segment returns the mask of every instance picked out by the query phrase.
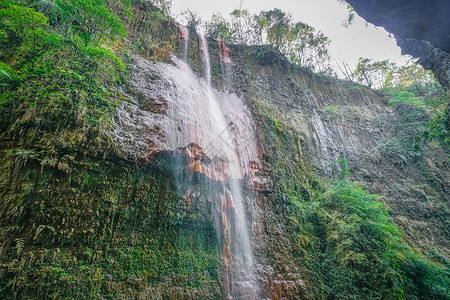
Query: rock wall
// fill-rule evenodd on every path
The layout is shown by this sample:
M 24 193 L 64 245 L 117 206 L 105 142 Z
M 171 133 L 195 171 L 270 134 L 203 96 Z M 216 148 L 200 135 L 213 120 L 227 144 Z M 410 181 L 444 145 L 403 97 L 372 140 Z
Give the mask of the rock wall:
M 450 7 L 447 0 L 420 1 L 420 0 L 407 1 L 399 0 L 394 1 L 384 0 L 347 0 L 348 3 L 352 5 L 356 12 L 362 17 L 375 25 L 384 27 L 388 31 L 394 33 L 397 37 L 404 38 L 411 38 L 420 41 L 424 40 L 430 42 L 433 46 L 446 52 L 450 52 L 450 20 L 447 18 L 450 13 Z
M 381 26 L 396 36 L 397 42 L 402 50 L 402 54 L 409 55 L 419 59 L 419 63 L 423 65 L 424 68 L 432 70 L 438 80 L 446 91 L 450 89 L 450 20 L 447 15 L 450 15 L 450 6 L 447 0 L 419 1 L 379 1 L 367 0 L 361 1 L 351 0 L 347 0 L 354 8 L 363 18 L 377 26 Z M 446 124 L 447 132 L 450 128 L 450 100 L 446 110 Z
M 416 120 L 405 118 L 408 108 L 394 108 L 387 105 L 389 100 L 386 95 L 379 94 L 362 86 L 334 79 L 325 78 L 305 70 L 299 70 L 285 64 L 270 62 L 267 66 L 246 56 L 239 57 L 240 49 L 235 49 L 233 58 L 236 64 L 234 71 L 235 88 L 241 92 L 257 118 L 261 114 L 275 119 L 291 130 L 296 140 L 292 141 L 296 146 L 300 158 L 311 162 L 318 172 L 327 176 L 333 176 L 333 165 L 340 157 L 348 160 L 353 179 L 361 183 L 371 191 L 386 197 L 386 202 L 396 221 L 405 231 L 413 246 L 428 249 L 437 248 L 449 256 L 448 205 L 450 188 L 449 184 L 450 168 L 446 152 L 433 145 L 424 145 L 420 151 L 412 151 L 415 133 L 414 122 L 427 120 L 425 115 Z
M 284 161 L 293 168 L 285 173 L 298 179 L 298 185 L 304 185 L 312 174 L 318 174 L 325 178 L 335 178 L 341 171 L 337 162 L 341 159 L 348 160 L 352 179 L 363 185 L 370 191 L 381 195 L 395 221 L 404 231 L 411 247 L 425 253 L 436 251 L 445 257 L 449 256 L 449 213 L 448 204 L 450 192 L 449 181 L 450 168 L 446 153 L 431 144 L 424 144 L 420 150 L 413 150 L 415 121 L 428 121 L 426 115 L 414 121 L 404 117 L 408 108 L 395 108 L 388 105 L 387 95 L 377 93 L 365 87 L 315 74 L 289 65 L 281 55 L 265 47 L 246 48 L 229 46 L 225 62 L 224 45 L 211 42 L 213 79 L 217 95 L 234 95 L 230 97 L 219 97 L 224 107 L 229 107 L 226 118 L 238 127 L 253 126 L 253 121 L 243 121 L 236 112 L 250 110 L 256 126 L 263 165 L 256 173 L 265 175 L 258 178 L 258 188 L 249 181 L 246 186 L 250 194 L 257 192 L 258 207 L 246 210 L 252 222 L 252 241 L 258 261 L 257 273 L 262 283 L 264 294 L 276 299 L 283 296 L 293 300 L 308 297 L 308 288 L 303 275 L 302 264 L 295 255 L 295 246 L 286 235 L 288 225 L 282 216 L 286 213 L 272 186 L 277 183 L 277 162 Z M 201 77 L 189 83 L 179 79 L 180 70 L 173 66 L 159 63 L 154 64 L 136 56 L 130 78 L 130 91 L 133 101 L 122 105 L 118 112 L 113 135 L 118 142 L 117 155 L 145 163 L 152 159 L 155 153 L 168 151 L 175 152 L 177 148 L 185 146 L 187 133 L 182 134 L 187 118 L 196 118 L 195 110 L 202 106 Z M 188 109 L 180 108 L 184 103 L 198 103 L 198 107 Z M 286 139 L 277 147 L 277 141 L 281 128 Z M 216 180 L 223 180 L 197 168 L 196 171 Z M 180 95 L 180 91 L 193 97 L 193 102 Z M 238 143 L 244 143 L 252 136 L 244 136 Z M 214 158 L 213 154 L 204 152 L 205 157 Z M 199 145 L 208 144 L 208 141 L 199 141 Z

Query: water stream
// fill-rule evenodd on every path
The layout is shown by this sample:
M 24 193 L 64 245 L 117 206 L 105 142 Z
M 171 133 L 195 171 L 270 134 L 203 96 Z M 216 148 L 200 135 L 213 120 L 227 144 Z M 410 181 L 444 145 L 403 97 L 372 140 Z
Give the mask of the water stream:
M 232 131 L 231 122 L 227 122 L 226 118 L 217 99 L 214 94 L 211 85 L 211 72 L 210 59 L 207 40 L 203 35 L 200 39 L 206 86 L 206 90 L 208 101 L 208 110 L 214 130 L 214 134 L 220 137 L 216 148 L 221 149 L 228 166 L 229 173 L 227 180 L 227 184 L 224 188 L 224 197 L 222 197 L 222 226 L 221 230 L 223 242 L 223 253 L 224 265 L 226 272 L 226 287 L 228 291 L 228 298 L 232 299 L 233 294 L 236 298 L 249 299 L 254 297 L 257 291 L 255 280 L 249 230 L 245 212 L 243 193 L 241 181 L 243 171 L 239 159 L 239 145 L 235 143 Z
M 182 59 L 185 61 L 187 61 L 188 57 L 189 37 L 190 32 L 188 28 L 184 26 L 181 26 L 180 29 L 181 38 L 183 39 L 182 54 Z
M 186 179 L 202 178 L 200 189 L 209 200 L 217 234 L 218 247 L 222 260 L 222 271 L 220 277 L 227 299 L 242 300 L 258 299 L 261 293 L 256 279 L 255 262 L 252 253 L 252 245 L 251 232 L 258 232 L 259 214 L 255 189 L 261 188 L 264 181 L 261 174 L 262 149 L 257 145 L 255 126 L 250 112 L 241 98 L 234 93 L 226 91 L 218 91 L 212 87 L 211 65 L 208 44 L 205 38 L 200 39 L 200 56 L 204 70 L 202 78 L 193 73 L 188 61 L 189 47 L 189 31 L 185 28 L 179 28 L 183 36 L 181 59 L 173 56 L 171 64 L 159 62 L 155 63 L 137 57 L 129 84 L 133 89 L 136 102 L 124 104 L 119 108 L 115 136 L 117 140 L 123 144 L 127 154 L 143 161 L 149 160 L 153 154 L 165 151 L 172 151 L 185 156 L 180 167 L 184 169 L 177 181 L 183 182 L 185 174 L 191 174 Z M 186 189 L 186 204 L 188 210 L 199 193 L 199 182 L 194 179 Z M 128 138 L 131 131 L 134 139 Z M 191 176 L 197 173 L 204 176 Z
M 219 91 L 212 85 L 211 66 L 208 44 L 205 38 L 188 41 L 189 35 L 187 28 L 179 28 L 183 39 L 181 58 L 171 57 L 171 63 L 153 62 L 137 57 L 129 81 L 135 100 L 131 103 L 125 102 L 117 110 L 118 116 L 115 120 L 115 138 L 122 146 L 124 153 L 144 162 L 150 160 L 154 154 L 167 151 L 183 155 L 176 178 L 186 195 L 186 208 L 195 207 L 198 195 L 203 192 L 202 199 L 208 198 L 211 205 L 211 215 L 204 218 L 214 219 L 219 251 L 222 259 L 222 269 L 220 279 L 228 299 L 260 299 L 262 293 L 259 283 L 263 286 L 260 263 L 256 262 L 252 253 L 252 247 L 259 247 L 259 237 L 256 233 L 261 232 L 261 216 L 258 204 L 257 191 L 262 190 L 267 182 L 262 173 L 262 148 L 257 142 L 256 128 L 251 113 L 241 98 L 230 89 Z M 200 42 L 200 54 L 203 79 L 194 73 L 187 60 L 189 52 L 188 46 Z M 224 61 L 219 57 L 214 57 L 214 64 L 229 63 L 231 59 Z M 188 186 L 184 185 L 186 178 Z

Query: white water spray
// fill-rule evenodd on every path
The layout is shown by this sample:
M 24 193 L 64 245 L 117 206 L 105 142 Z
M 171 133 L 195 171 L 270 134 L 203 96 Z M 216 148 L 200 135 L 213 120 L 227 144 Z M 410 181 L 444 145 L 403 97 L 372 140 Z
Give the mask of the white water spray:
M 190 33 L 189 28 L 185 27 L 186 26 L 181 26 L 180 29 L 182 38 L 184 43 L 183 44 L 183 55 L 182 59 L 187 62 L 188 58 L 189 37 Z
M 204 70 L 210 118 L 216 135 L 220 137 L 219 144 L 215 147 L 221 149 L 229 168 L 228 181 L 229 192 L 225 187 L 225 196 L 223 200 L 227 202 L 222 206 L 222 232 L 229 236 L 224 236 L 224 243 L 228 242 L 231 249 L 223 251 L 230 251 L 231 257 L 226 257 L 226 253 L 223 254 L 225 260 L 229 259 L 229 262 L 224 262 L 227 273 L 229 300 L 233 294 L 237 299 L 251 299 L 255 297 L 258 291 L 254 275 L 253 260 L 248 223 L 246 218 L 242 186 L 240 180 L 242 172 L 242 166 L 238 156 L 239 150 L 239 146 L 234 139 L 229 125 L 221 108 L 220 104 L 215 96 L 211 86 L 211 69 L 207 38 L 201 36 L 201 49 L 203 50 Z M 223 218 L 232 220 L 231 225 L 223 229 L 229 222 Z M 225 243 L 223 248 L 226 249 Z

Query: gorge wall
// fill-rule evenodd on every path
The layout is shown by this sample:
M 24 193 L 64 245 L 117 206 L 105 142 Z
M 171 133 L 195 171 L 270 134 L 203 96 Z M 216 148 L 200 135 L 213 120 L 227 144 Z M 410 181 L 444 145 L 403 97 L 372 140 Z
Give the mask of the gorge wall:
M 414 251 L 445 265 L 449 257 L 449 225 L 450 166 L 447 153 L 428 142 L 414 148 L 417 124 L 429 121 L 426 111 L 418 114 L 408 105 L 390 106 L 388 96 L 358 85 L 327 77 L 293 66 L 279 53 L 268 47 L 229 46 L 213 41 L 207 41 L 169 21 L 162 33 L 148 24 L 146 13 L 127 24 L 131 38 L 137 46 L 148 35 L 158 36 L 159 41 L 172 41 L 150 48 L 136 46 L 127 61 L 128 80 L 116 90 L 117 107 L 113 111 L 110 123 L 87 129 L 78 123 L 56 134 L 33 120 L 33 108 L 9 115 L 1 122 L 0 183 L 0 231 L 1 237 L 0 296 L 19 299 L 69 299 L 75 296 L 84 299 L 328 299 L 342 296 L 315 292 L 327 279 L 316 280 L 311 269 L 308 239 L 328 239 L 320 231 L 313 237 L 304 234 L 310 220 L 294 216 L 295 205 L 306 204 L 325 182 L 340 179 L 345 168 L 340 162 L 348 162 L 349 179 L 358 182 L 371 192 L 381 195 L 380 199 L 404 234 L 404 239 Z M 395 299 L 395 295 L 377 291 L 378 281 L 372 281 L 373 288 L 361 285 L 355 295 L 365 295 L 369 299 Z M 318 258 L 326 274 L 329 260 Z M 179 58 L 167 55 L 173 51 Z

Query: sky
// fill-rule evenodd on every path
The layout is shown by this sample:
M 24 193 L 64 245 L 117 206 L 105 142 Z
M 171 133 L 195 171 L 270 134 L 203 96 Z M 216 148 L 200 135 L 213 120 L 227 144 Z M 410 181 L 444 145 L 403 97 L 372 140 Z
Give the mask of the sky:
M 361 18 L 357 16 L 354 23 L 347 28 L 342 25 L 343 21 L 347 19 L 348 11 L 346 5 L 341 3 L 337 0 L 244 0 L 242 7 L 248 9 L 252 13 L 257 13 L 263 10 L 269 10 L 275 7 L 290 13 L 295 21 L 301 21 L 308 24 L 321 31 L 332 40 L 329 49 L 331 55 L 334 60 L 345 60 L 352 67 L 356 66 L 357 62 L 360 57 L 371 58 L 375 60 L 381 60 L 388 59 L 399 64 L 405 64 L 410 57 L 401 56 L 401 52 L 394 39 L 381 27 L 378 28 L 373 25 L 366 22 Z M 214 13 L 220 13 L 227 18 L 232 11 L 240 6 L 240 0 L 210 1 L 212 0 L 172 0 L 172 12 L 175 16 L 179 16 L 181 12 L 188 9 L 198 13 L 202 20 L 209 20 Z

